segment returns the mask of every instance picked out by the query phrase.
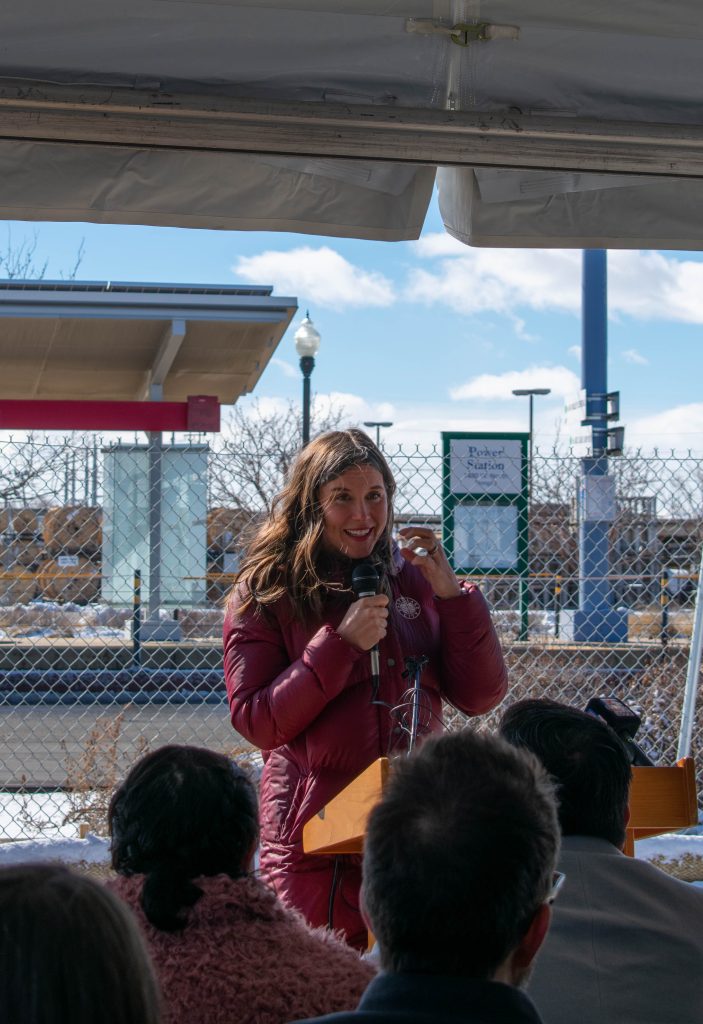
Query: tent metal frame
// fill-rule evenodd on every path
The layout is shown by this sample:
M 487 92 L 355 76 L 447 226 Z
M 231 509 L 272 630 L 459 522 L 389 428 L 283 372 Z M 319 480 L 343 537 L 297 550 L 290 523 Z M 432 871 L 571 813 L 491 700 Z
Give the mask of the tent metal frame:
M 140 91 L 124 88 L 61 86 L 16 81 L 0 85 L 0 139 L 134 147 L 144 150 L 193 150 L 390 161 L 400 163 L 573 171 L 703 178 L 703 126 L 692 124 L 666 124 L 498 113 L 304 102 L 265 101 L 205 95 Z

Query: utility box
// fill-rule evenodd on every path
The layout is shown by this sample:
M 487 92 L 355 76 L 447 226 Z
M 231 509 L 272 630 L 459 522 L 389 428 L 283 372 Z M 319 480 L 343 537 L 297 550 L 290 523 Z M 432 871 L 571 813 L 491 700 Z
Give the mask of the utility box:
M 203 604 L 206 599 L 206 549 L 208 446 L 162 446 L 155 450 L 148 446 L 119 445 L 104 449 L 103 599 L 111 604 L 132 605 L 134 572 L 140 569 L 142 583 L 141 598 L 143 604 L 151 604 L 151 570 L 158 565 L 158 606 L 177 607 Z M 154 466 L 155 453 L 159 464 Z

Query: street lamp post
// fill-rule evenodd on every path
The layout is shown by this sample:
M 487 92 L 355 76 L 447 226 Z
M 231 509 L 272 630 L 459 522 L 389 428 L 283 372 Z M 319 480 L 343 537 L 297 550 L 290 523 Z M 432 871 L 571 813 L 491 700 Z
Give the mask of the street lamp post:
M 551 393 L 551 388 L 534 388 L 530 389 L 515 389 L 511 391 L 513 395 L 519 397 L 529 397 L 529 447 L 528 470 L 528 504 L 532 506 L 533 466 L 533 455 L 534 451 L 533 442 L 533 410 L 534 396 L 545 396 Z
M 521 624 L 518 636 L 519 640 L 527 640 L 529 633 L 529 584 L 530 562 L 530 514 L 532 507 L 533 469 L 533 456 L 534 452 L 533 439 L 534 432 L 533 413 L 534 396 L 544 396 L 552 393 L 550 388 L 532 388 L 530 389 L 512 389 L 512 395 L 519 397 L 529 397 L 528 477 L 528 507 L 527 566 L 528 580 L 524 582 L 521 575 L 520 587 Z
M 319 350 L 321 337 L 309 316 L 309 311 L 306 311 L 306 315 L 294 336 L 297 354 L 300 358 L 300 367 L 303 377 L 302 418 L 302 443 L 303 447 L 308 444 L 310 437 L 310 408 L 311 404 L 310 391 L 310 378 L 315 365 L 315 356 Z
M 364 426 L 376 429 L 376 444 L 380 449 L 380 428 L 389 428 L 393 426 L 393 422 L 387 421 L 364 421 Z

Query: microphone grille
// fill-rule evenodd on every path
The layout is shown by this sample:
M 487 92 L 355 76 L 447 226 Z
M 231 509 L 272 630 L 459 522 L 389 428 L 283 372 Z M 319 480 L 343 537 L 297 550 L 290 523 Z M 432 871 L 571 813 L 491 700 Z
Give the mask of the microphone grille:
M 353 568 L 351 581 L 352 589 L 356 595 L 372 592 L 377 593 L 380 580 L 379 575 L 374 565 L 369 562 L 362 562 Z

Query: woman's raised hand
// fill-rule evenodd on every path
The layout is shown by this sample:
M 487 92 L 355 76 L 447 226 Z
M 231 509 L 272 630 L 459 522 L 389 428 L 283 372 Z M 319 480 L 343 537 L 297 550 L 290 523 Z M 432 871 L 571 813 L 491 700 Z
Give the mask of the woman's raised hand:
M 384 593 L 360 598 L 351 604 L 336 632 L 349 643 L 361 650 L 369 650 L 382 639 L 386 636 L 388 620 L 388 597 Z
M 459 583 L 442 547 L 431 528 L 419 526 L 410 526 L 399 530 L 398 534 L 401 541 L 400 552 L 405 560 L 419 568 L 425 578 L 432 587 L 436 597 L 443 598 L 458 596 L 462 593 Z

